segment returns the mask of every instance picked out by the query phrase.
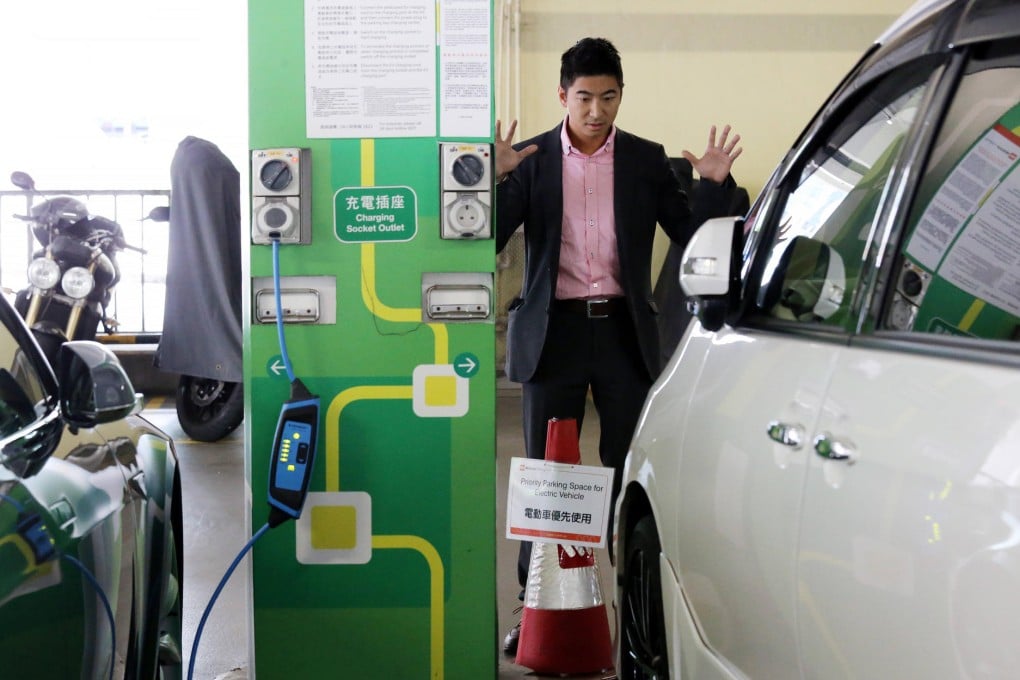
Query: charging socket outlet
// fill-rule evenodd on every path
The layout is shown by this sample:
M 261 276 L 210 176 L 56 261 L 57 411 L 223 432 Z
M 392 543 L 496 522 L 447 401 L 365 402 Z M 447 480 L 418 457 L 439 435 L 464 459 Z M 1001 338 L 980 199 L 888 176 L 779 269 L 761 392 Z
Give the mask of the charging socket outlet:
M 441 184 L 441 238 L 455 240 L 492 239 L 491 216 L 493 164 L 493 152 L 491 144 L 456 142 L 441 142 L 440 146 Z
M 443 199 L 443 229 L 442 238 L 451 239 L 465 238 L 482 239 L 491 237 L 491 194 L 487 192 L 444 192 Z
M 311 173 L 310 150 L 306 148 L 278 148 L 274 149 L 256 149 L 251 152 L 251 196 L 252 242 L 256 244 L 271 244 L 275 235 L 281 244 L 307 244 L 311 242 Z

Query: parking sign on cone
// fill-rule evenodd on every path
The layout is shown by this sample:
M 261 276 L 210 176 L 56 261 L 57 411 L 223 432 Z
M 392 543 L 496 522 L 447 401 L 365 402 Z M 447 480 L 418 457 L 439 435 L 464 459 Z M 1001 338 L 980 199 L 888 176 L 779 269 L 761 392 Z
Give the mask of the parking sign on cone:
M 532 547 L 517 654 L 515 662 L 538 673 L 567 675 L 598 672 L 612 667 L 612 647 L 607 611 L 602 596 L 597 563 L 593 549 L 536 542 Z M 554 419 L 548 422 L 545 460 L 558 463 L 581 464 L 576 419 Z

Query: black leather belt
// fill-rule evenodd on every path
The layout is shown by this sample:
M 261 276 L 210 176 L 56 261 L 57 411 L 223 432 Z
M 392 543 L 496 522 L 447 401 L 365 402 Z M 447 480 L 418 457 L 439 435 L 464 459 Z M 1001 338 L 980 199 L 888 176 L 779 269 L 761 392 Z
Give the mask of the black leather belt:
M 553 308 L 557 311 L 582 314 L 592 319 L 606 318 L 625 313 L 627 308 L 625 297 L 614 297 L 612 298 L 577 299 L 555 299 Z

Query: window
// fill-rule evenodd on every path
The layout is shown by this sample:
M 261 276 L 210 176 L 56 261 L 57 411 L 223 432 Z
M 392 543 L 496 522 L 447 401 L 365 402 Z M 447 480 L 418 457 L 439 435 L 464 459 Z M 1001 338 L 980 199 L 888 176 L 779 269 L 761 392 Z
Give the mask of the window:
M 757 311 L 768 318 L 831 327 L 842 327 L 846 321 L 852 297 L 860 275 L 862 259 L 884 191 L 901 146 L 916 117 L 931 67 L 918 68 L 916 63 L 886 75 L 833 117 L 839 122 L 816 144 L 804 163 L 788 177 L 781 213 L 769 231 L 771 243 L 762 244 L 765 258 L 756 300 Z
M 1020 60 L 1016 44 L 982 48 L 968 66 L 935 142 L 907 223 L 906 234 L 895 269 L 895 285 L 883 316 L 885 329 L 1002 340 L 1020 340 L 1020 110 Z
M 0 438 L 5 438 L 31 425 L 44 414 L 46 406 L 46 393 L 35 369 L 6 326 L 0 325 Z

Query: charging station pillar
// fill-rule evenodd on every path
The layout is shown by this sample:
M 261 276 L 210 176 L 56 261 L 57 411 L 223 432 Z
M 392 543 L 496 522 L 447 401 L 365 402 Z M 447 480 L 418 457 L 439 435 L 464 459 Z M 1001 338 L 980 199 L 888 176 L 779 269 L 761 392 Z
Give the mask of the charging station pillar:
M 490 678 L 496 676 L 495 519 L 495 371 L 493 181 L 492 0 L 305 0 L 301 2 L 249 1 L 249 44 L 251 236 L 248 263 L 250 292 L 245 301 L 245 441 L 250 525 L 257 528 L 268 520 L 267 481 L 278 414 L 290 391 L 275 321 L 281 314 L 293 373 L 321 400 L 315 462 L 301 516 L 272 530 L 256 543 L 251 554 L 251 678 Z M 279 306 L 272 262 L 272 240 L 279 240 Z

